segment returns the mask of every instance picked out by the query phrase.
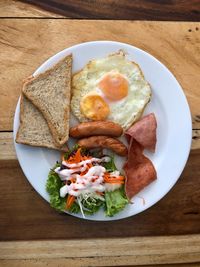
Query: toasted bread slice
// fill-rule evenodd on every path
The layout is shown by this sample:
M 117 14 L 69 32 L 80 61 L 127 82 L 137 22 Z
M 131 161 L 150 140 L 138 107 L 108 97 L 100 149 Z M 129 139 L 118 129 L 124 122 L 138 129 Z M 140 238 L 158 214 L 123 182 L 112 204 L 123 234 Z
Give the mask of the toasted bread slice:
M 58 145 L 62 145 L 68 140 L 69 136 L 69 122 L 70 102 L 71 80 L 72 54 L 59 61 L 55 66 L 43 73 L 38 75 L 31 79 L 26 82 L 23 87 L 23 93 L 42 113 L 47 122 L 53 137 L 55 141 Z
M 68 151 L 68 148 L 66 144 L 61 147 L 56 146 L 53 139 L 46 121 L 40 111 L 22 94 L 21 96 L 20 109 L 20 125 L 17 133 L 16 140 L 17 143 L 25 144 L 34 146 L 45 147 L 63 151 Z

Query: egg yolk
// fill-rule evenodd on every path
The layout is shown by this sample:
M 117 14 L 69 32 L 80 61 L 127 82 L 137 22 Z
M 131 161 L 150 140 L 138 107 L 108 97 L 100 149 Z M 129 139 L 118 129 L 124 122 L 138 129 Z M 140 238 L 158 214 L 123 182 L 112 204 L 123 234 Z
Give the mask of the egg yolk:
M 119 73 L 109 72 L 111 73 L 106 74 L 102 80 L 100 81 L 98 85 L 99 87 L 107 98 L 114 101 L 120 100 L 128 95 L 128 82 L 124 76 Z
M 108 105 L 100 95 L 94 94 L 88 94 L 81 99 L 80 106 L 81 111 L 84 115 L 87 118 L 93 120 L 105 120 L 109 114 L 110 112 L 109 106 Z

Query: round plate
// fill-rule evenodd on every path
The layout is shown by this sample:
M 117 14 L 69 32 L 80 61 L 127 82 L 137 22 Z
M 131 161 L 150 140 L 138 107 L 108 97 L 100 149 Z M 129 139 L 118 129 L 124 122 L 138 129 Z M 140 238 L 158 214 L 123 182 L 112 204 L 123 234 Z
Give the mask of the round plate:
M 144 114 L 154 112 L 156 116 L 158 125 L 157 132 L 157 141 L 155 153 L 145 153 L 152 161 L 156 169 L 158 178 L 133 198 L 133 204 L 129 204 L 124 210 L 115 216 L 110 218 L 105 216 L 103 211 L 99 211 L 96 215 L 86 216 L 86 219 L 95 220 L 113 220 L 125 218 L 134 215 L 147 209 L 160 200 L 172 187 L 176 182 L 181 174 L 186 163 L 190 150 L 192 134 L 192 128 L 190 110 L 185 96 L 181 87 L 171 72 L 161 63 L 155 58 L 142 50 L 127 44 L 109 41 L 97 41 L 95 42 L 82 43 L 66 49 L 53 56 L 44 63 L 35 71 L 34 75 L 41 73 L 52 66 L 65 56 L 71 53 L 73 54 L 73 73 L 83 68 L 86 63 L 90 60 L 104 57 L 121 49 L 125 52 L 128 59 L 139 64 L 143 72 L 146 79 L 150 84 L 152 88 L 152 97 L 151 101 L 146 108 Z M 60 157 L 60 153 L 49 149 L 33 147 L 14 143 L 18 159 L 25 175 L 31 184 L 35 189 L 45 200 L 49 201 L 49 196 L 45 189 L 46 180 L 50 169 Z M 19 119 L 20 109 L 19 100 L 16 108 L 14 120 L 14 139 L 19 126 Z M 117 166 L 122 165 L 122 162 L 118 159 Z M 72 215 L 82 218 L 82 214 Z M 145 204 L 142 202 L 141 197 L 145 199 Z

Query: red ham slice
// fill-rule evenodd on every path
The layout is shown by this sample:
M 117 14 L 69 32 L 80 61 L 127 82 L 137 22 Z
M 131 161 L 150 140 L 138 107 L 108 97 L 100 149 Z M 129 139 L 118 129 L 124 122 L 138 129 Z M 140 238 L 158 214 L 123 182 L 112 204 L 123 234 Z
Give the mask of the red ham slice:
M 156 132 L 157 124 L 155 115 L 152 113 L 143 118 L 126 131 L 126 135 L 129 142 L 128 157 L 127 161 L 123 167 L 126 176 L 125 191 L 128 199 L 130 199 L 145 187 L 157 178 L 156 171 L 152 163 L 143 153 L 144 148 L 148 149 L 154 152 L 156 144 Z
M 129 140 L 131 139 L 129 138 L 133 138 L 140 144 L 145 148 L 153 152 L 155 151 L 156 141 L 156 132 L 157 124 L 156 119 L 154 113 L 150 113 L 137 122 L 125 132 L 125 133 Z
M 132 138 L 130 144 L 129 149 L 128 160 L 125 164 L 123 169 L 124 169 L 126 176 L 126 178 L 125 191 L 128 199 L 130 199 L 136 194 L 149 184 L 156 179 L 156 171 L 152 163 L 148 158 L 143 155 L 143 148 L 138 142 L 133 139 Z

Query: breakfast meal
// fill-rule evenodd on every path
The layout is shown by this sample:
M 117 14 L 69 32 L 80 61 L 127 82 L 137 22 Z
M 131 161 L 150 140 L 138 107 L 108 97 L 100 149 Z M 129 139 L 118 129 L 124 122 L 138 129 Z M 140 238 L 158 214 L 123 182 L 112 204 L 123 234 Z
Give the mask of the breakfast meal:
M 58 211 L 73 214 L 81 213 L 83 217 L 94 214 L 103 208 L 106 216 L 113 216 L 132 204 L 131 200 L 134 196 L 157 178 L 156 170 L 150 159 L 144 155 L 144 149 L 155 152 L 157 122 L 154 112 L 142 117 L 143 112 L 151 97 L 151 87 L 145 79 L 140 67 L 127 59 L 124 52 L 121 50 L 103 58 L 95 59 L 86 64 L 79 72 L 72 74 L 72 55 L 68 55 L 47 71 L 34 77 L 27 79 L 23 86 L 20 105 L 20 124 L 16 138 L 17 143 L 60 150 L 61 154 L 60 158 L 50 171 L 46 183 L 46 189 L 50 198 L 50 205 Z M 117 168 L 115 158 L 119 158 L 124 164 L 122 168 Z M 71 126 L 70 116 L 79 122 Z M 76 144 L 70 147 L 71 140 Z

